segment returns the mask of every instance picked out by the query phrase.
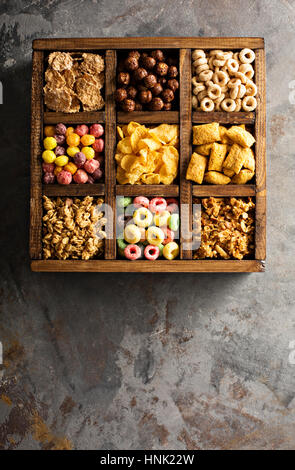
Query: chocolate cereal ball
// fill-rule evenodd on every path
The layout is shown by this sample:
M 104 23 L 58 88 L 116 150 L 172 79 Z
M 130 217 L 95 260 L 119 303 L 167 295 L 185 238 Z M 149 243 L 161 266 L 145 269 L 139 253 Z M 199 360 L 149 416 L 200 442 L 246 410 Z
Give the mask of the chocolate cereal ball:
M 150 56 L 156 60 L 156 61 L 161 62 L 164 60 L 164 55 L 162 51 L 160 50 L 156 50 L 152 51 L 150 55 L 152 55 Z
M 163 88 L 166 84 L 167 80 L 165 77 L 161 77 L 159 80 L 159 82 L 162 86 Z
M 150 103 L 150 106 L 149 106 L 152 111 L 159 111 L 163 109 L 164 104 L 161 98 L 159 97 L 154 97 Z
M 136 70 L 135 70 L 133 75 L 135 80 L 138 81 L 140 81 L 144 79 L 148 74 L 147 70 L 141 67 Z
M 130 99 L 126 99 L 122 102 L 121 107 L 124 112 L 131 112 L 135 110 L 135 101 Z
M 178 74 L 178 71 L 176 66 L 175 66 L 172 65 L 168 67 L 168 77 L 171 78 L 176 78 Z
M 127 72 L 123 72 L 119 73 L 117 80 L 120 85 L 129 85 L 130 81 L 130 74 Z
M 166 102 L 168 103 L 164 103 L 163 110 L 166 111 L 170 111 L 172 109 L 172 105 L 171 102 Z
M 164 90 L 161 95 L 162 98 L 165 103 L 170 102 L 172 102 L 174 98 L 174 94 L 172 90 L 168 88 Z
M 138 63 L 138 59 L 135 58 L 137 57 L 132 56 L 131 57 L 127 57 L 124 64 L 127 70 L 131 72 L 137 69 L 138 69 L 139 65 Z
M 137 93 L 137 89 L 133 86 L 129 86 L 126 91 L 127 91 L 128 98 L 133 99 L 133 101 L 136 97 Z
M 142 111 L 143 107 L 141 103 L 137 102 L 135 104 L 135 111 Z
M 151 102 L 152 98 L 152 94 L 150 90 L 146 90 L 148 91 L 143 91 L 139 93 L 139 99 L 140 103 L 145 104 Z
M 163 62 L 159 62 L 156 66 L 155 70 L 158 75 L 162 76 L 166 76 L 168 72 L 168 66 L 167 64 Z
M 133 57 L 137 59 L 138 60 L 139 60 L 141 55 L 140 55 L 139 51 L 135 50 L 131 50 L 133 51 L 129 51 L 128 56 L 129 57 Z
M 153 95 L 156 96 L 160 95 L 162 93 L 163 89 L 162 85 L 160 83 L 156 83 L 154 87 L 151 90 Z
M 144 84 L 148 89 L 152 88 L 156 85 L 157 81 L 157 79 L 155 75 L 151 74 L 144 78 Z
M 146 56 L 142 58 L 141 63 L 144 68 L 148 70 L 152 70 L 155 66 L 156 64 L 156 60 L 152 57 Z
M 115 93 L 115 99 L 117 102 L 121 102 L 125 99 L 127 98 L 127 92 L 125 88 L 118 88 Z
M 175 94 L 175 92 L 179 87 L 179 82 L 175 79 L 172 79 L 168 80 L 167 84 L 168 88 L 170 88 Z

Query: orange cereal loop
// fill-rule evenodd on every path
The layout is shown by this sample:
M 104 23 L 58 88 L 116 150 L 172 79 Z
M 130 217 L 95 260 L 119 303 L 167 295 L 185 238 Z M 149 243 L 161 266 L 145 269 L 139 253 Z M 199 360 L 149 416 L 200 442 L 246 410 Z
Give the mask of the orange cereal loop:
M 94 136 L 90 134 L 85 134 L 81 139 L 81 144 L 82 142 L 83 146 L 88 146 L 92 145 L 95 141 L 95 136 Z
M 66 136 L 68 136 L 73 133 L 74 133 L 74 128 L 72 127 L 68 127 L 66 131 Z
M 44 129 L 44 135 L 47 137 L 53 137 L 55 134 L 55 126 L 45 126 Z
M 77 134 L 73 132 L 67 136 L 67 144 L 71 147 L 78 147 L 80 143 L 80 136 Z

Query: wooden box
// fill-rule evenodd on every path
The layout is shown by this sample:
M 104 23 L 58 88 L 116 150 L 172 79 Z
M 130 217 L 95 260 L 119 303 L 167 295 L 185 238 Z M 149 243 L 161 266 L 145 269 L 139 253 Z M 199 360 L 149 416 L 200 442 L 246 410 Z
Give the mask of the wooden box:
M 264 272 L 266 252 L 266 181 L 265 130 L 266 123 L 265 104 L 265 55 L 263 38 L 240 37 L 182 38 L 154 37 L 137 38 L 128 37 L 124 38 L 98 38 L 38 39 L 33 42 L 31 142 L 30 243 L 31 268 L 34 271 L 133 272 Z M 91 195 L 104 196 L 106 202 L 115 210 L 115 195 L 145 195 L 179 197 L 180 203 L 187 204 L 191 210 L 189 218 L 181 215 L 181 224 L 190 229 L 192 216 L 192 196 L 206 197 L 211 196 L 254 196 L 256 201 L 255 246 L 255 259 L 239 260 L 193 260 L 191 251 L 180 250 L 180 259 L 172 261 L 162 260 L 151 261 L 143 260 L 133 261 L 116 259 L 116 240 L 106 240 L 105 251 L 105 259 L 84 261 L 80 260 L 42 260 L 42 198 L 44 194 L 50 196 L 80 196 Z M 256 169 L 255 184 L 221 186 L 207 185 L 194 185 L 184 178 L 191 153 L 191 136 L 193 123 L 204 123 L 213 121 L 230 124 L 252 124 L 255 130 L 256 148 Z M 234 50 L 249 48 L 255 50 L 255 82 L 258 89 L 256 112 L 192 112 L 191 93 L 191 49 L 224 49 Z M 179 111 L 138 112 L 128 113 L 117 112 L 114 99 L 117 51 L 124 49 L 146 49 L 177 49 L 179 53 L 179 72 L 180 86 Z M 126 123 L 132 120 L 145 124 L 162 123 L 178 123 L 180 128 L 180 160 L 178 184 L 153 186 L 149 185 L 116 185 L 114 152 L 116 144 L 116 124 Z M 42 185 L 41 164 L 41 144 L 44 124 L 55 124 L 59 122 L 71 124 L 82 123 L 103 123 L 105 127 L 105 184 L 83 185 Z M 105 56 L 106 74 L 105 95 L 105 110 L 101 112 L 81 112 L 74 114 L 66 114 L 55 112 L 44 112 L 43 97 L 42 93 L 44 78 L 45 56 L 52 51 L 86 51 L 103 52 Z

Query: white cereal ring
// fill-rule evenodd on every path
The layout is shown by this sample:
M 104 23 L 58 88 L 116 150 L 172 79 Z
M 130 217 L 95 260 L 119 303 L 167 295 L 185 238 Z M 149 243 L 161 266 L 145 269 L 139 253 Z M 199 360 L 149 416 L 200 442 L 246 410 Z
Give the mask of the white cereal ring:
M 239 54 L 239 58 L 241 62 L 245 64 L 246 63 L 252 63 L 255 59 L 255 54 L 253 50 L 246 48 L 242 50 L 241 50 Z
M 242 84 L 238 86 L 238 93 L 237 98 L 243 98 L 246 93 L 246 86 Z
M 226 85 L 228 83 L 229 79 L 229 77 L 227 73 L 222 71 L 218 71 L 213 74 L 213 82 L 218 85 L 222 87 Z
M 135 223 L 138 227 L 142 227 L 145 228 L 151 225 L 153 220 L 153 215 L 151 211 L 145 207 L 140 207 L 135 211 L 133 215 L 133 219 Z
M 215 84 L 214 84 L 208 87 L 208 97 L 213 100 L 214 100 L 220 97 L 221 93 L 221 87 L 219 85 Z
M 241 110 L 242 102 L 243 101 L 239 98 L 235 100 L 236 104 L 236 108 L 235 111 L 238 112 Z
M 213 100 L 207 97 L 206 97 L 202 99 L 201 104 L 201 109 L 206 112 L 210 112 L 214 110 L 214 104 Z
M 228 88 L 232 88 L 240 85 L 241 84 L 241 80 L 237 78 L 231 78 L 228 82 L 227 84 Z
M 226 85 L 221 87 L 221 92 L 224 93 L 228 93 L 229 95 L 228 91 L 229 92 L 228 86 Z
M 214 67 L 213 62 L 215 59 L 214 55 L 213 57 L 212 55 L 210 58 L 209 56 L 208 62 L 209 68 L 212 70 L 214 70 Z
M 235 52 L 235 54 L 234 52 L 232 58 L 238 61 L 239 61 L 239 52 Z
M 226 63 L 229 73 L 235 74 L 239 69 L 239 64 L 237 60 L 230 58 L 232 59 L 228 59 Z
M 257 87 L 253 82 L 249 80 L 246 85 L 245 87 L 246 89 L 246 95 L 251 96 L 255 96 L 257 93 Z
M 209 52 L 209 56 L 216 56 L 216 54 L 224 52 L 221 50 L 212 50 Z
M 193 63 L 193 65 L 194 67 L 198 67 L 199 65 L 203 65 L 207 63 L 207 59 L 204 57 L 203 57 L 196 59 Z
M 228 69 L 226 63 L 224 66 L 220 68 L 221 71 L 227 73 L 228 75 Z
M 193 60 L 197 60 L 198 58 L 205 57 L 206 55 L 204 51 L 205 50 L 201 50 L 195 49 L 192 53 L 192 58 Z
M 199 80 L 203 82 L 205 82 L 211 80 L 213 75 L 213 71 L 209 70 L 206 70 L 202 72 L 199 75 Z
M 203 98 L 207 97 L 208 93 L 207 89 L 204 90 L 199 93 L 198 94 L 198 98 L 199 102 L 201 102 Z
M 234 74 L 234 75 L 241 80 L 241 83 L 246 84 L 248 80 L 248 79 L 245 74 L 239 71 Z
M 234 100 L 236 100 L 238 96 L 239 90 L 239 85 L 237 85 L 235 86 L 230 88 L 230 98 Z
M 194 110 L 198 109 L 198 106 L 199 104 L 197 96 L 194 95 L 192 98 L 192 105 L 193 109 L 196 109 Z
M 201 92 L 207 89 L 206 88 L 204 85 L 200 84 L 193 87 L 193 93 L 194 95 L 198 95 Z
M 202 82 L 198 82 L 198 77 L 196 76 L 195 75 L 192 79 L 192 85 L 194 86 L 203 85 L 203 84 Z
M 239 72 L 243 73 L 247 78 L 251 80 L 252 79 L 254 75 L 254 71 L 253 67 L 249 64 L 245 63 L 247 64 L 241 64 L 239 68 Z
M 232 112 L 235 111 L 236 107 L 236 104 L 234 100 L 229 98 L 225 98 L 221 103 L 221 107 L 224 111 L 228 112 Z
M 220 111 L 221 107 L 220 109 L 221 102 L 225 99 L 225 94 L 222 93 L 219 98 L 218 97 L 215 101 L 214 99 L 215 109 L 218 111 Z
M 206 64 L 199 65 L 199 66 L 195 68 L 195 72 L 197 75 L 201 73 L 202 71 L 210 69 L 209 68 L 209 67 L 208 63 L 204 63 Z
M 213 61 L 213 65 L 216 67 L 221 67 L 225 65 L 226 61 L 225 59 L 214 59 Z
M 208 80 L 210 81 L 205 82 L 206 87 L 208 88 L 214 85 L 214 82 L 212 80 Z
M 245 112 L 250 112 L 256 109 L 257 103 L 257 101 L 255 97 L 253 96 L 245 96 L 242 101 L 242 106 Z

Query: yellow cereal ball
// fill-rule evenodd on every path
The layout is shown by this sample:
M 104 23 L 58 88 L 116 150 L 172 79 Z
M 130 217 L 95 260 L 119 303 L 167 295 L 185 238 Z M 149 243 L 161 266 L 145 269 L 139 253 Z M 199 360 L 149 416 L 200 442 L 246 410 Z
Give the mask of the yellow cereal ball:
M 80 142 L 80 137 L 79 135 L 75 133 L 72 133 L 68 135 L 66 141 L 68 145 L 72 147 L 76 147 L 79 146 Z
M 51 150 L 45 150 L 42 154 L 42 159 L 43 159 L 45 163 L 52 163 L 56 160 L 56 156 L 54 152 Z
M 93 159 L 95 155 L 95 152 L 93 148 L 91 147 L 83 147 L 81 150 L 81 152 L 85 155 L 87 160 Z
M 83 135 L 81 139 L 81 144 L 82 142 L 83 146 L 88 146 L 92 145 L 95 141 L 95 137 L 94 136 L 89 134 L 84 134 L 86 135 Z
M 125 239 L 127 243 L 134 244 L 139 242 L 141 238 L 142 235 L 140 229 L 134 224 L 127 224 L 124 230 L 124 239 Z
M 74 133 L 74 128 L 72 127 L 68 127 L 66 131 L 66 136 L 67 138 L 70 134 Z
M 162 212 L 154 215 L 154 222 L 156 226 L 160 227 L 164 226 L 168 226 L 170 217 L 170 212 L 165 210 L 165 211 Z
M 179 247 L 177 243 L 173 241 L 166 244 L 163 249 L 163 256 L 168 260 L 172 260 L 176 258 L 178 256 L 179 252 Z
M 43 142 L 45 150 L 52 150 L 57 146 L 57 142 L 54 137 L 46 137 Z
M 66 166 L 69 160 L 69 158 L 65 155 L 61 155 L 56 158 L 54 163 L 58 166 L 61 167 Z
M 77 167 L 73 162 L 69 162 L 69 163 L 65 165 L 64 170 L 69 171 L 72 175 L 76 172 L 78 168 Z
M 56 166 L 54 170 L 54 173 L 56 177 L 58 174 L 59 173 L 63 170 L 63 168 L 59 166 Z
M 44 129 L 44 133 L 45 137 L 53 137 L 55 134 L 55 127 L 53 126 L 45 126 Z
M 158 227 L 152 226 L 148 228 L 146 232 L 146 237 L 149 244 L 158 246 L 159 245 L 164 241 L 165 237 L 165 235 L 162 229 L 161 229 Z
M 74 157 L 75 154 L 79 152 L 80 152 L 80 151 L 79 147 L 75 147 L 71 146 L 67 148 L 67 153 L 70 157 Z

